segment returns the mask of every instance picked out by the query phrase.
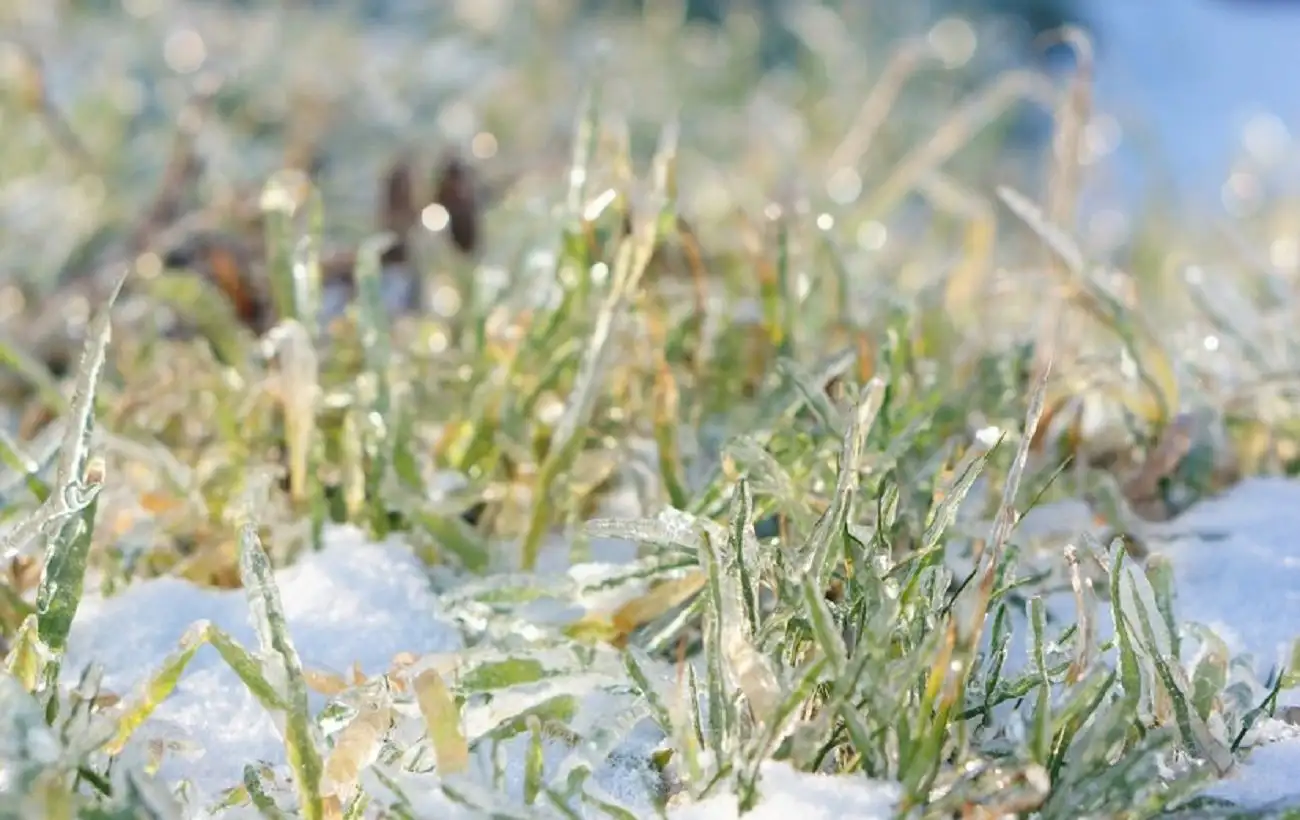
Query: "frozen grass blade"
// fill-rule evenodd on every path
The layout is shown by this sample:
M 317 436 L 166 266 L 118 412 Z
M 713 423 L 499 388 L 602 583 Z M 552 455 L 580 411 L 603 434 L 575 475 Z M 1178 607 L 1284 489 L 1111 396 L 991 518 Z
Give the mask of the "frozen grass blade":
M 741 481 L 734 496 L 729 536 L 726 542 L 724 555 L 709 549 L 709 587 L 712 591 L 716 565 L 720 597 L 710 596 L 710 602 L 721 607 L 716 613 L 720 623 L 720 653 L 728 681 L 744 695 L 755 723 L 765 725 L 778 707 L 782 694 L 782 687 L 772 658 L 762 652 L 758 644 L 758 590 L 744 569 L 746 551 L 755 556 L 757 543 L 753 530 L 753 505 L 747 484 Z
M 78 514 L 62 519 L 54 536 L 49 543 L 36 599 L 37 633 L 45 650 L 44 689 L 55 691 L 68 636 L 82 596 L 87 563 L 93 532 L 99 491 L 103 485 L 103 465 L 92 462 L 85 484 L 76 488 L 66 485 L 64 492 L 79 492 L 89 496 L 89 501 Z
M 919 550 L 909 560 L 925 559 L 934 550 L 942 546 L 942 539 L 954 522 L 962 505 L 999 444 L 995 443 L 994 448 L 973 447 L 964 454 L 961 460 L 953 470 L 954 475 L 951 481 L 941 492 L 941 500 L 929 511 Z
M 1118 654 L 1120 681 L 1124 699 L 1123 710 L 1136 714 L 1143 690 L 1141 671 L 1132 636 L 1128 627 L 1128 623 L 1119 606 L 1113 606 L 1112 617 Z M 1109 569 L 1109 595 L 1112 602 L 1121 602 L 1121 582 L 1124 570 L 1124 563 L 1127 553 L 1121 540 L 1117 539 L 1111 545 L 1112 558 Z
M 526 719 L 526 728 L 529 738 L 528 748 L 525 756 L 524 777 L 524 801 L 526 805 L 533 806 L 544 787 L 544 761 L 542 737 L 542 726 L 536 715 L 528 715 Z
M 730 542 L 729 549 L 736 562 L 737 577 L 743 610 L 750 637 L 755 638 L 759 635 L 761 624 L 759 605 L 760 589 L 756 572 L 760 569 L 756 565 L 758 557 L 753 521 L 753 501 L 748 482 L 742 479 L 738 484 L 733 509 L 729 536 Z
M 1148 665 L 1153 697 L 1158 710 L 1166 701 L 1172 709 L 1176 723 L 1184 743 L 1209 760 L 1221 776 L 1233 767 L 1234 760 L 1228 748 L 1214 738 L 1188 699 L 1186 680 L 1177 657 L 1173 655 L 1174 639 L 1161 618 L 1155 592 L 1142 573 L 1124 566 L 1120 584 L 1121 597 L 1114 602 L 1119 618 L 1127 620 L 1131 635 L 1134 631 L 1134 622 L 1137 626 L 1134 647 L 1141 650 L 1137 658 Z
M 823 590 L 818 586 L 804 582 L 801 587 L 805 613 L 809 620 L 814 645 L 818 647 L 828 660 L 832 673 L 837 676 L 843 675 L 847 667 L 849 656 L 842 636 L 836 627 L 834 617 L 827 604 Z
M 279 367 L 279 389 L 284 421 L 286 445 L 289 467 L 290 498 L 297 504 L 304 505 L 309 498 L 313 449 L 316 436 L 316 412 L 319 366 L 317 353 L 309 331 L 304 325 L 291 319 L 278 324 L 268 335 L 276 351 Z
M 299 284 L 296 277 L 294 254 L 294 231 L 295 219 L 312 186 L 306 175 L 297 169 L 285 168 L 272 175 L 262 189 L 260 204 L 265 223 L 264 236 L 267 252 L 267 277 L 276 314 L 279 319 L 295 319 L 309 326 L 315 323 L 316 317 L 309 317 L 304 312 L 306 305 L 298 303 Z
M 706 602 L 702 626 L 706 680 L 709 706 L 708 717 L 708 738 L 710 749 L 718 766 L 723 766 L 731 760 L 738 718 L 732 687 L 728 685 L 725 662 L 726 652 L 725 636 L 727 607 L 724 601 L 723 582 L 721 562 L 713 539 L 705 533 L 700 559 L 709 578 L 705 591 Z
M 1046 765 L 1050 752 L 1050 744 L 1052 683 L 1045 655 L 1046 631 L 1046 617 L 1044 604 L 1040 595 L 1030 599 L 1031 656 L 1038 679 L 1037 694 L 1030 726 L 1029 741 L 1031 753 L 1036 762 Z
M 269 680 L 261 660 L 220 629 L 211 626 L 206 633 L 208 641 L 250 692 L 268 712 L 276 714 L 286 711 L 288 707 L 287 699 L 278 687 Z
M 269 559 L 263 549 L 254 524 L 246 521 L 240 530 L 240 569 L 268 680 L 279 692 L 284 708 L 284 736 L 287 755 L 298 793 L 300 810 L 308 820 L 322 820 L 323 804 L 320 789 L 323 766 L 317 730 L 310 715 L 307 689 L 300 660 L 290 638 Z
M 619 245 L 612 273 L 612 284 L 597 315 L 590 340 L 584 351 L 572 391 L 552 438 L 549 449 L 539 471 L 535 501 L 521 548 L 521 566 L 526 571 L 534 570 L 542 540 L 552 515 L 552 490 L 561 473 L 570 466 L 584 442 L 583 432 L 596 401 L 615 327 L 622 318 L 652 257 L 657 242 L 660 212 L 664 201 L 664 191 L 658 191 L 658 200 L 651 209 L 651 217 L 643 220 Z M 670 148 L 673 142 L 666 131 L 662 145 Z
M 124 272 L 118 279 L 89 329 L 78 366 L 73 398 L 69 406 L 54 479 L 55 491 L 37 511 L 11 530 L 0 544 L 0 559 L 10 560 L 40 531 L 46 531 L 76 514 L 81 513 L 93 502 L 98 493 L 98 486 L 87 482 L 87 470 L 94 427 L 95 397 L 111 335 L 111 311 L 129 272 Z M 77 604 L 64 599 L 63 604 L 71 603 L 66 629 Z
M 76 383 L 55 475 L 55 490 L 36 511 L 10 533 L 1 551 L 7 558 L 39 531 L 53 533 L 47 545 L 36 598 L 37 634 L 43 647 L 42 687 L 54 693 L 67 640 L 82 595 L 89 552 L 95 524 L 98 497 L 104 481 L 105 466 L 101 460 L 92 460 L 90 450 L 94 427 L 95 396 L 111 333 L 111 309 L 127 275 L 124 271 L 91 326 L 78 367 Z M 57 698 L 49 701 L 50 710 L 57 709 Z
M 180 677 L 198 649 L 207 641 L 211 626 L 206 622 L 199 622 L 190 626 L 180 641 L 177 649 L 165 660 L 161 666 L 144 684 L 141 693 L 121 708 L 117 720 L 117 728 L 113 739 L 106 747 L 107 753 L 116 754 L 122 750 L 134 733 L 154 711 L 174 690 Z
M 295 305 L 299 319 L 307 328 L 312 338 L 317 336 L 320 329 L 322 293 L 321 247 L 324 230 L 324 210 L 323 199 L 318 188 L 312 184 L 309 189 L 305 205 L 307 212 L 307 230 L 299 239 L 294 248 L 292 258 L 292 279 Z
M 861 390 L 851 423 L 845 431 L 839 459 L 837 484 L 828 510 L 819 520 L 808 540 L 801 550 L 798 569 L 811 585 L 825 586 L 834 570 L 837 557 L 832 551 L 835 544 L 840 543 L 854 494 L 857 490 L 867 436 L 884 401 L 886 385 L 882 379 L 874 378 Z
M 1215 702 L 1225 690 L 1228 684 L 1231 655 L 1225 642 L 1210 630 L 1206 629 L 1194 629 L 1202 645 L 1200 654 L 1192 673 L 1192 687 L 1191 700 L 1197 712 L 1202 719 L 1208 719 L 1215 708 Z
M 1066 546 L 1064 556 L 1069 574 L 1078 618 L 1078 630 L 1076 635 L 1074 656 L 1066 681 L 1072 684 L 1080 681 L 1092 664 L 1095 647 L 1095 636 L 1096 600 L 1092 585 L 1091 579 L 1084 580 L 1080 571 L 1077 548 L 1072 544 Z
M 634 650 L 628 650 L 623 653 L 623 662 L 631 680 L 646 700 L 647 706 L 658 724 L 666 729 L 675 725 L 670 710 L 657 689 L 652 683 L 643 668 L 643 664 L 647 659 Z
M 365 368 L 358 380 L 357 390 L 364 413 L 361 417 L 363 452 L 367 461 L 365 472 L 365 496 L 370 512 L 370 525 L 376 535 L 381 537 L 388 532 L 388 512 L 382 500 L 382 487 L 391 459 L 391 432 L 388 428 L 392 407 L 392 396 L 389 371 L 391 360 L 390 318 L 385 310 L 382 289 L 381 255 L 395 240 L 389 233 L 369 238 L 358 251 L 355 274 L 358 297 L 358 323 Z

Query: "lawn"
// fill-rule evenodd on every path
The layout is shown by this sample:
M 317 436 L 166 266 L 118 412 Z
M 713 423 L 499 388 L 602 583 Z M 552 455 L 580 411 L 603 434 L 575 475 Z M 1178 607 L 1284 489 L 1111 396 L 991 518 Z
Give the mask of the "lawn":
M 0 41 L 0 258 L 6 263 L 0 327 L 0 650 L 0 815 L 7 817 L 613 817 L 1287 817 L 1300 816 L 1300 546 L 1293 282 L 1260 252 L 1284 234 L 1295 203 L 1271 192 L 1209 234 L 1166 202 L 1125 214 L 1124 238 L 1085 201 L 1102 183 L 1087 36 L 1063 32 L 1076 67 L 1058 76 L 1003 65 L 996 32 L 953 17 L 924 23 L 850 4 L 801 4 L 791 16 L 795 58 L 768 66 L 762 29 L 742 11 L 713 28 L 683 25 L 675 3 L 637 17 L 493 0 L 368 22 L 300 5 L 246 8 L 137 0 L 112 13 L 89 4 L 17 4 L 22 39 Z M 1049 144 L 1024 139 L 1026 111 L 1051 120 Z

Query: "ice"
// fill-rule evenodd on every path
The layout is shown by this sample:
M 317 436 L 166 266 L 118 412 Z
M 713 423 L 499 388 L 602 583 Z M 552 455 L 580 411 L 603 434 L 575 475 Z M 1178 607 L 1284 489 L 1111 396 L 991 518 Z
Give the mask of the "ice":
M 462 644 L 459 630 L 439 614 L 438 603 L 420 563 L 409 550 L 395 543 L 370 544 L 353 527 L 329 530 L 324 548 L 276 575 L 290 633 L 306 669 L 344 673 L 356 663 L 366 675 L 384 672 L 400 652 L 419 654 L 454 651 Z M 161 577 L 132 585 L 124 593 L 107 599 L 88 594 L 81 604 L 70 637 L 64 679 L 72 684 L 85 664 L 95 661 L 104 667 L 104 688 L 126 697 L 175 649 L 182 634 L 192 624 L 203 619 L 224 630 L 252 651 L 257 645 L 244 592 L 203 589 L 183 580 Z M 198 757 L 167 757 L 159 775 L 168 780 L 191 779 L 199 794 L 211 798 L 239 782 L 244 765 L 255 761 L 282 762 L 285 754 L 273 720 L 211 647 L 201 647 L 175 690 L 142 728 L 140 737 L 180 738 L 203 752 Z M 312 694 L 312 708 L 323 707 L 324 697 Z
M 1234 653 L 1252 653 L 1261 672 L 1282 661 L 1300 627 L 1300 482 L 1258 477 L 1197 505 L 1165 528 L 1175 536 L 1153 544 L 1153 554 L 1167 555 L 1174 568 L 1178 617 L 1198 621 L 1218 631 Z M 276 574 L 290 631 L 306 669 L 343 673 L 357 663 L 367 675 L 385 671 L 400 652 L 418 656 L 455 653 L 463 647 L 460 630 L 444 612 L 426 569 L 400 541 L 370 544 L 357 529 L 342 527 L 327 530 L 325 549 Z M 190 623 L 207 619 L 251 648 L 256 644 L 243 591 L 206 591 L 181 580 L 165 578 L 138 583 L 109 599 L 87 596 L 74 623 L 65 675 L 71 683 L 84 664 L 94 659 L 105 666 L 105 687 L 125 696 L 162 662 Z M 139 738 L 184 739 L 180 752 L 168 756 L 159 774 L 169 782 L 191 779 L 206 804 L 238 780 L 246 762 L 283 763 L 284 751 L 273 721 L 211 649 L 202 648 L 175 691 L 140 730 Z M 763 767 L 762 800 L 753 818 L 775 818 L 797 809 L 807 817 L 888 817 L 896 795 L 893 786 L 856 778 L 800 774 L 781 763 Z M 1253 804 L 1300 796 L 1292 774 L 1300 760 L 1300 732 L 1282 721 L 1271 720 L 1256 730 L 1260 738 L 1249 759 L 1209 793 Z M 646 759 L 661 737 L 646 721 L 635 722 L 619 752 L 595 771 L 594 783 L 606 794 L 639 811 L 648 811 Z M 500 715 L 511 714 L 523 699 L 539 701 L 562 690 L 580 698 L 582 725 L 622 720 L 633 703 L 629 694 L 611 694 L 597 678 L 572 677 L 505 692 L 487 711 Z M 587 552 L 597 562 L 567 567 L 562 543 L 548 543 L 545 573 L 577 579 L 594 577 L 633 556 L 628 545 L 610 540 Z M 1076 530 L 1090 522 L 1078 505 L 1040 508 L 1024 521 L 1025 531 Z M 734 797 L 722 795 L 674 808 L 670 816 L 684 820 L 737 817 Z M 522 790 L 525 737 L 508 744 L 507 793 Z M 466 730 L 482 731 L 496 719 L 477 709 L 466 711 Z M 549 772 L 569 754 L 563 746 L 548 741 L 544 754 Z M 1069 595 L 1052 600 L 1067 616 L 1073 612 Z M 1300 703 L 1300 692 L 1283 692 L 1283 703 Z M 1104 638 L 1110 623 L 1104 610 L 1098 615 Z M 323 706 L 323 697 L 313 694 L 313 709 Z

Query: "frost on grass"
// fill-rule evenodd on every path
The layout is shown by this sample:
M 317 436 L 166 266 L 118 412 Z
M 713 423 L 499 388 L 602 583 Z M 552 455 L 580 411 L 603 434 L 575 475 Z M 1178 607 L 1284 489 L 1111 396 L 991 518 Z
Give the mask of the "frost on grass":
M 368 544 L 353 530 L 332 531 L 326 549 L 277 574 L 280 598 L 291 635 L 306 672 L 346 676 L 355 664 L 367 676 L 386 671 L 400 653 L 448 652 L 460 647 L 459 631 L 442 618 L 417 560 L 398 544 Z M 193 623 L 209 622 L 249 648 L 258 644 L 243 591 L 207 591 L 181 579 L 158 578 L 136 584 L 123 594 L 109 598 L 86 596 L 72 631 L 64 677 L 73 681 L 84 666 L 95 661 L 104 668 L 103 688 L 125 698 L 175 650 L 183 634 Z M 282 762 L 285 754 L 275 721 L 213 649 L 203 648 L 188 666 L 171 696 L 161 704 L 137 735 L 140 741 L 176 747 L 174 752 L 164 755 L 160 776 L 169 781 L 192 780 L 197 794 L 210 797 L 240 782 L 244 765 L 255 761 Z M 325 705 L 325 697 L 317 692 L 310 698 L 316 711 Z
M 578 652 L 568 642 L 531 640 L 527 651 L 505 639 L 466 648 L 460 631 L 484 612 L 470 602 L 492 599 L 492 584 L 463 585 L 438 597 L 420 563 L 400 543 L 370 544 L 349 527 L 328 530 L 325 549 L 276 574 L 276 584 L 287 625 L 313 691 L 310 708 L 332 740 L 330 758 L 359 753 L 360 782 L 373 798 L 406 806 L 422 817 L 475 817 L 490 809 L 512 817 L 537 798 L 538 782 L 586 816 L 610 816 L 599 805 L 646 815 L 661 796 L 663 782 L 651 760 L 663 741 L 644 700 L 634 693 L 619 654 L 609 649 Z M 180 785 L 191 810 L 221 804 L 228 790 L 244 781 L 246 766 L 271 768 L 267 783 L 286 785 L 282 727 L 212 649 L 204 649 L 189 663 L 176 688 L 133 735 L 130 751 L 162 761 L 158 773 L 165 784 Z M 92 661 L 103 667 L 102 691 L 128 696 L 171 657 L 192 623 L 211 623 L 245 646 L 257 645 L 246 596 L 238 591 L 204 591 L 185 581 L 164 578 L 141 582 L 112 598 L 86 597 L 72 634 L 64 678 L 70 686 Z M 774 762 L 762 768 L 764 803 L 755 817 L 772 817 L 802 804 L 819 816 L 889 817 L 897 795 L 893 785 L 801 773 Z M 476 743 L 464 773 L 449 774 L 444 757 L 423 747 L 410 694 L 383 690 L 395 680 L 418 681 L 431 674 L 470 694 L 455 722 L 463 738 Z M 581 565 L 552 578 L 557 599 L 580 589 L 579 608 L 609 609 L 642 589 L 599 590 L 630 569 L 631 565 Z M 673 818 L 737 818 L 736 798 L 724 795 L 671 809 Z M 652 662 L 642 666 L 656 690 L 673 686 L 672 667 Z M 367 712 L 395 721 L 387 742 L 376 742 L 389 726 L 358 732 Z M 391 745 L 407 766 L 366 769 L 382 756 L 381 745 Z M 575 800 L 560 789 L 573 776 L 590 779 Z M 389 684 L 358 683 L 384 671 L 393 674 Z M 45 730 L 35 714 L 33 730 Z M 462 615 L 454 624 L 448 610 Z
M 1200 679 L 1216 667 L 1223 686 L 1222 699 L 1234 702 L 1239 717 L 1269 698 L 1268 681 L 1277 680 L 1278 717 L 1256 714 L 1238 737 L 1223 738 L 1249 752 L 1225 776 L 1202 793 L 1250 807 L 1300 799 L 1294 776 L 1300 757 L 1300 728 L 1293 708 L 1300 704 L 1300 689 L 1294 676 L 1300 627 L 1300 549 L 1294 535 L 1300 527 L 1300 482 L 1277 478 L 1247 478 L 1224 495 L 1202 501 L 1152 534 L 1148 564 L 1167 561 L 1172 573 L 1175 615 L 1185 628 L 1179 636 L 1179 660 Z M 1021 536 L 1027 540 L 1076 536 L 1090 531 L 1089 516 L 1072 501 L 1036 508 L 1022 521 Z M 1061 623 L 1073 623 L 1077 613 L 1069 590 L 1045 596 L 1050 610 Z M 1096 639 L 1100 644 L 1114 639 L 1114 620 L 1105 604 L 1096 618 Z M 1016 671 L 1028 663 L 1028 649 L 1022 644 L 1009 653 L 1007 671 Z M 1289 679 L 1276 680 L 1286 670 Z
M 93 403 L 85 393 L 74 404 L 53 496 L 37 487 L 39 514 L 20 522 L 2 550 L 18 549 L 16 536 L 46 535 L 45 575 L 0 680 L 6 796 L 21 794 L 31 817 L 61 800 L 162 816 L 1126 816 L 1164 809 L 1198 792 L 1247 804 L 1296 795 L 1270 767 L 1294 750 L 1293 730 L 1272 702 L 1293 697 L 1294 550 L 1253 530 L 1295 503 L 1280 497 L 1247 516 L 1242 501 L 1213 503 L 1150 534 L 1151 559 L 1143 565 L 1073 522 L 1046 575 L 1028 553 L 1029 527 L 1018 519 L 1035 474 L 1025 470 L 1043 393 L 1033 390 L 1026 415 L 1021 357 L 975 345 L 947 309 L 960 310 L 984 283 L 954 276 L 934 314 L 927 299 L 854 299 L 848 274 L 863 258 L 839 256 L 847 237 L 820 226 L 837 287 L 798 285 L 810 260 L 795 222 L 774 219 L 772 272 L 761 271 L 757 288 L 725 288 L 723 301 L 758 297 L 757 312 L 742 324 L 682 325 L 676 306 L 658 304 L 657 240 L 685 241 L 694 209 L 677 208 L 675 129 L 667 129 L 654 161 L 652 195 L 598 266 L 591 240 L 620 229 L 626 191 L 596 190 L 606 134 L 618 135 L 593 98 L 583 108 L 570 176 L 570 225 L 546 265 L 556 269 L 557 303 L 536 303 L 512 343 L 489 339 L 484 315 L 469 316 L 428 362 L 390 319 L 382 286 L 381 236 L 361 245 L 355 340 L 335 339 L 351 357 L 318 346 L 320 198 L 312 198 L 306 237 L 282 217 L 307 202 L 266 201 L 271 286 L 282 324 L 274 332 L 274 392 L 281 401 L 268 431 L 246 422 L 241 388 L 206 386 L 243 462 L 246 450 L 286 448 L 290 501 L 319 525 L 328 517 L 365 526 L 372 538 L 325 526 L 324 549 L 275 574 L 252 526 L 241 531 L 238 593 L 209 592 L 169 579 L 129 584 L 116 597 L 82 599 L 101 463 L 89 457 Z M 938 122 L 895 167 L 861 153 L 888 111 L 869 105 L 864 125 L 842 143 L 844 167 L 874 167 L 887 174 L 838 226 L 885 218 L 917 186 L 933 193 L 965 175 L 947 167 L 978 123 L 1016 98 L 1040 99 L 1048 89 L 1027 71 L 1003 76 Z M 575 481 L 595 439 L 623 444 L 631 429 L 654 432 L 653 483 L 673 508 L 649 508 L 588 524 L 592 562 L 571 566 L 573 549 L 547 546 L 556 525 L 590 518 L 594 483 Z M 478 529 L 461 525 L 460 506 L 431 504 L 429 472 L 454 464 L 456 472 L 519 482 L 521 494 L 471 486 L 473 493 L 508 501 L 521 573 L 494 572 Z M 1004 195 L 1120 330 L 1129 325 L 1124 307 L 1092 280 L 1092 262 L 1066 231 L 1050 231 L 1057 211 Z M 902 246 L 910 268 L 931 269 L 953 252 L 946 236 Z M 962 509 L 982 470 L 998 511 L 971 531 Z M 965 271 L 985 271 L 981 232 L 995 225 L 987 205 L 962 210 L 977 218 Z M 751 250 L 707 261 L 753 284 Z M 682 461 L 702 427 L 722 451 Z M 1143 376 L 1160 357 L 1125 336 Z M 989 299 L 986 318 L 1018 325 L 1006 301 Z M 622 345 L 650 340 L 654 363 Z M 631 157 L 614 157 L 619 180 Z M 558 425 L 539 406 L 553 400 Z
M 567 799 L 560 787 L 575 772 L 584 783 L 572 803 L 588 816 L 608 816 L 596 804 L 644 815 L 669 787 L 652 761 L 666 740 L 653 719 L 654 706 L 635 694 L 617 653 L 610 650 L 579 651 L 541 626 L 529 637 L 490 626 L 525 622 L 538 613 L 562 623 L 584 610 L 613 611 L 645 587 L 616 583 L 636 573 L 638 562 L 577 566 L 533 580 L 545 594 L 517 606 L 502 604 L 503 583 L 463 583 L 437 594 L 421 564 L 400 543 L 369 544 L 355 529 L 328 529 L 325 549 L 278 573 L 276 581 L 289 630 L 313 690 L 310 706 L 336 751 L 365 745 L 359 717 L 371 708 L 394 720 L 392 734 L 359 752 L 360 784 L 373 798 L 405 805 L 421 816 L 472 817 L 490 809 L 512 817 L 531 801 Z M 1182 639 L 1187 663 L 1208 651 L 1254 656 L 1261 676 L 1289 650 L 1289 626 L 1300 621 L 1300 604 L 1286 585 L 1298 560 L 1286 511 L 1300 508 L 1300 484 L 1254 480 L 1174 521 L 1178 537 L 1156 548 L 1173 563 L 1178 613 L 1204 622 L 1225 638 L 1222 646 Z M 131 743 L 161 753 L 160 778 L 173 785 L 188 780 L 191 806 L 210 806 L 245 778 L 246 765 L 283 767 L 284 749 L 277 724 L 214 651 L 203 648 Z M 127 696 L 173 652 L 190 623 L 210 622 L 246 646 L 257 645 L 243 593 L 203 591 L 183 581 L 165 578 L 139 583 L 115 598 L 86 597 L 71 634 L 63 678 L 72 686 L 92 659 L 103 666 L 102 689 Z M 897 807 L 898 785 L 865 779 L 801 773 L 771 760 L 760 767 L 759 799 L 749 817 L 776 818 L 797 809 L 813 817 L 892 817 Z M 1283 721 L 1264 717 L 1250 731 L 1251 755 L 1204 794 L 1254 806 L 1297 796 L 1291 772 L 1300 754 L 1300 734 Z M 437 778 L 443 759 L 423 745 L 412 692 L 384 691 L 374 674 L 393 671 L 392 681 L 414 681 L 431 672 L 468 696 L 455 727 L 472 748 L 464 773 Z M 738 817 L 737 795 L 725 790 L 694 801 L 674 801 L 671 818 Z M 679 543 L 692 537 L 691 516 L 676 514 L 626 527 L 651 540 Z M 638 654 L 651 689 L 670 701 L 680 679 L 676 670 Z M 743 622 L 746 603 L 735 588 L 730 617 Z M 462 638 L 463 630 L 492 638 L 468 648 Z M 1099 617 L 1101 642 L 1113 636 L 1109 617 Z M 1052 512 L 1049 506 L 1030 519 L 1029 533 Z M 543 603 L 548 595 L 554 602 L 569 601 L 568 615 Z M 1260 619 L 1259 599 L 1265 599 L 1272 616 Z M 613 523 L 595 524 L 596 532 L 615 530 Z M 381 760 L 404 765 L 366 768 Z M 267 782 L 285 783 L 283 770 Z M 693 664 L 703 682 L 709 670 Z

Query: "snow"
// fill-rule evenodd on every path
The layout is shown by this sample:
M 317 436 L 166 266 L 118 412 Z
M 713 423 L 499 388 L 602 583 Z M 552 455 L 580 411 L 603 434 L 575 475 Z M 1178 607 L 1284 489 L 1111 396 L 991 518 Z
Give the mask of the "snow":
M 1181 619 L 1198 622 L 1214 630 L 1233 653 L 1250 653 L 1260 671 L 1280 667 L 1288 660 L 1293 644 L 1300 636 L 1300 511 L 1300 483 L 1278 478 L 1252 478 L 1242 482 L 1226 495 L 1200 503 L 1175 521 L 1176 537 L 1152 551 L 1170 558 L 1176 584 L 1176 611 Z M 1261 729 L 1262 734 L 1274 734 L 1275 742 L 1260 742 L 1244 765 L 1208 791 L 1212 795 L 1259 804 L 1300 795 L 1294 774 L 1300 761 L 1300 729 L 1275 720 Z M 1300 704 L 1300 689 L 1282 691 L 1279 700 L 1284 705 Z
M 900 793 L 895 785 L 877 783 L 861 778 L 819 775 L 800 772 L 784 763 L 768 761 L 760 769 L 764 796 L 758 807 L 743 816 L 748 820 L 787 820 L 796 816 L 803 820 L 831 820 L 846 817 L 867 819 L 892 818 Z M 689 806 L 676 809 L 669 815 L 675 820 L 723 820 L 740 817 L 735 795 L 718 795 Z
M 367 675 L 386 671 L 398 653 L 426 654 L 454 651 L 461 646 L 460 630 L 438 616 L 438 603 L 415 556 L 395 543 L 368 544 L 350 527 L 329 532 L 325 549 L 276 574 L 289 629 L 305 669 L 346 673 L 356 662 Z M 206 619 L 247 647 L 257 647 L 244 591 L 207 590 L 175 578 L 158 578 L 135 584 L 124 593 L 107 599 L 88 594 L 81 603 L 70 638 L 65 675 L 73 680 L 91 660 L 104 667 L 103 688 L 126 697 L 175 650 L 183 633 L 195 622 Z M 141 737 L 182 738 L 203 754 L 166 758 L 159 774 L 165 779 L 191 779 L 199 794 L 213 797 L 241 780 L 243 765 L 256 760 L 281 761 L 285 753 L 272 719 L 212 648 L 205 646 L 196 654 L 171 697 L 164 701 L 141 730 Z M 313 693 L 313 707 L 323 707 L 324 697 Z
M 1276 477 L 1257 477 L 1244 480 L 1222 496 L 1202 501 L 1171 522 L 1151 528 L 1150 555 L 1169 559 L 1175 579 L 1175 611 L 1180 622 L 1194 622 L 1213 630 L 1233 655 L 1248 655 L 1260 677 L 1285 663 L 1300 632 L 1300 539 L 1300 482 Z M 1300 759 L 1300 728 L 1274 718 L 1255 725 L 1251 755 L 1225 778 L 1207 790 L 1206 794 L 1257 806 L 1281 799 L 1300 797 L 1294 774 Z M 1094 528 L 1085 504 L 1066 502 L 1034 509 L 1022 519 L 1017 537 L 1042 538 L 1054 533 L 1068 537 Z M 1047 609 L 1073 620 L 1075 602 L 1067 591 L 1047 597 Z M 1014 668 L 1026 662 L 1029 648 L 1023 643 L 1014 646 L 1007 666 Z M 1110 617 L 1100 614 L 1096 622 L 1098 640 L 1108 640 L 1113 633 Z M 1300 704 L 1300 689 L 1282 690 L 1278 701 L 1283 706 Z
M 1295 537 L 1300 531 L 1300 490 L 1294 482 L 1273 478 L 1253 478 L 1240 483 L 1230 495 L 1202 502 L 1178 520 L 1178 537 L 1152 551 L 1172 558 L 1178 592 L 1177 609 L 1181 616 L 1213 628 L 1233 652 L 1251 652 L 1261 665 L 1280 665 L 1287 660 L 1293 642 L 1300 637 L 1300 546 Z

